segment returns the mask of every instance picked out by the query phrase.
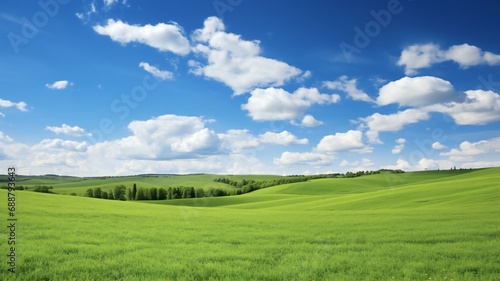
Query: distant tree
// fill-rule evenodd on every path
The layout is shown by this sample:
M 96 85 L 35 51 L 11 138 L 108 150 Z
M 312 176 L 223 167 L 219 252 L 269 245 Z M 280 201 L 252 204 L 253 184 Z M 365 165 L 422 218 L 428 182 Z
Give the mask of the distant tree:
M 206 197 L 213 197 L 214 189 L 211 187 L 207 189 L 205 193 Z
M 189 187 L 189 195 L 190 197 L 188 198 L 194 198 L 196 197 L 196 193 L 194 187 Z
M 126 200 L 126 187 L 123 185 L 118 185 L 117 187 L 116 185 L 113 191 L 114 193 L 114 198 L 117 200 L 122 200 L 122 201 Z
M 146 198 L 146 194 L 144 188 L 140 187 L 142 188 L 135 189 L 137 190 L 135 200 L 145 200 Z
M 87 197 L 94 197 L 94 192 L 92 188 L 88 188 L 90 189 L 87 189 L 86 194 Z
M 137 187 L 135 183 L 133 185 L 132 194 L 132 198 L 136 199 L 137 197 Z
M 94 198 L 101 198 L 102 194 L 102 191 L 100 187 L 96 188 L 94 188 Z
M 77 196 L 77 194 L 73 192 L 69 194 L 71 195 L 69 196 Z
M 201 188 L 197 188 L 199 189 L 196 189 L 195 193 L 195 197 L 198 198 L 200 198 L 205 197 L 205 193 L 204 189 Z
M 172 199 L 178 199 L 182 198 L 182 191 L 181 187 L 173 187 L 172 189 L 173 195 Z
M 134 198 L 132 194 L 132 190 L 131 188 L 127 188 L 127 200 L 133 200 Z
M 171 187 L 169 187 L 167 191 L 167 199 L 173 199 L 173 188 Z
M 150 199 L 153 200 L 157 200 L 158 198 L 158 192 L 157 188 L 154 187 L 149 190 L 150 192 Z
M 158 200 L 163 200 L 167 199 L 167 190 L 163 189 L 165 188 L 160 188 L 158 191 Z
M 108 197 L 108 199 L 113 200 L 115 199 L 113 193 L 114 192 L 109 192 Z
M 108 193 L 109 192 L 103 191 L 101 193 L 101 198 L 104 199 L 108 199 Z

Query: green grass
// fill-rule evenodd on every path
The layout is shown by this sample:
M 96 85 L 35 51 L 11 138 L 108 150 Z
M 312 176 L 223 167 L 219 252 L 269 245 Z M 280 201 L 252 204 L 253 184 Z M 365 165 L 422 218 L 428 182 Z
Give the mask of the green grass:
M 500 273 L 500 168 L 478 170 L 407 173 L 400 176 L 383 174 L 350 179 L 325 179 L 272 187 L 240 196 L 160 201 L 150 204 L 142 202 L 127 202 L 17 191 L 18 218 L 17 243 L 18 267 L 15 275 L 6 272 L 7 239 L 0 239 L 3 269 L 0 273 L 0 280 L 499 280 Z M 1 189 L 0 193 L 6 206 L 6 191 Z M 1 236 L 7 237 L 5 226 Z

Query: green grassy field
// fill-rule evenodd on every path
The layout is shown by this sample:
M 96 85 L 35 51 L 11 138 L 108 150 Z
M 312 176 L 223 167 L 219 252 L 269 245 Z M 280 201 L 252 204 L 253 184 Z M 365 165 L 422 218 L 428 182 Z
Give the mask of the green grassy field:
M 21 191 L 17 191 L 18 220 L 17 225 L 17 274 L 7 273 L 6 255 L 8 251 L 6 227 L 1 233 L 4 239 L 0 239 L 4 266 L 0 274 L 0 280 L 500 280 L 500 168 L 477 170 L 419 172 L 400 174 L 381 174 L 349 179 L 323 179 L 271 187 L 239 196 L 138 202 L 130 201 L 116 201 Z M 5 190 L 0 190 L 5 206 L 2 216 L 6 225 L 7 203 Z

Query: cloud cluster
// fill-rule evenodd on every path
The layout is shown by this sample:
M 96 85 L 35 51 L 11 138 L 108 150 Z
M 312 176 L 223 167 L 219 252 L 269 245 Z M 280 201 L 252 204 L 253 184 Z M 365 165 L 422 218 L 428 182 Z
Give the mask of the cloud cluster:
M 51 131 L 57 134 L 57 135 L 61 134 L 66 135 L 78 137 L 84 136 L 88 136 L 91 134 L 87 133 L 86 133 L 84 129 L 78 126 L 74 126 L 72 127 L 66 124 L 62 124 L 62 126 L 60 127 L 52 126 L 48 126 L 47 125 L 46 130 Z
M 400 138 L 396 140 L 397 145 L 391 150 L 392 154 L 400 154 L 404 148 L 406 140 L 407 139 L 401 138 Z
M 373 142 L 379 142 L 377 136 L 378 132 L 390 131 L 398 131 L 402 129 L 407 125 L 430 119 L 430 113 L 436 112 L 451 116 L 458 125 L 481 125 L 495 122 L 500 120 L 500 95 L 492 91 L 476 90 L 471 90 L 463 92 L 456 91 L 452 84 L 447 81 L 436 77 L 428 76 L 421 77 L 404 77 L 398 80 L 390 82 L 380 88 L 376 103 L 381 106 L 392 104 L 396 104 L 402 107 L 411 107 L 391 114 L 380 114 L 378 112 L 366 117 L 359 118 L 358 121 L 362 123 L 360 128 L 368 128 L 369 133 Z
M 453 161 L 458 161 L 462 162 L 467 161 L 475 161 L 474 156 L 499 153 L 500 151 L 500 137 L 496 137 L 498 138 L 494 138 L 471 143 L 472 142 L 465 141 L 461 143 L 458 149 L 452 149 L 449 151 L 440 153 L 441 156 L 447 156 Z
M 308 152 L 294 152 L 286 151 L 282 153 L 280 157 L 274 159 L 274 164 L 282 166 L 295 166 L 300 165 L 323 166 L 331 165 L 333 160 L 335 159 L 335 154 L 345 152 L 368 153 L 372 151 L 372 147 L 365 144 L 363 140 L 363 133 L 360 131 L 354 130 L 350 130 L 344 133 L 338 132 L 332 135 L 327 135 L 322 138 L 312 151 Z
M 19 102 L 13 102 L 9 100 L 5 100 L 0 98 L 0 107 L 5 108 L 16 107 L 18 110 L 26 112 L 27 111 L 27 104 L 24 102 L 23 101 Z
M 346 76 L 341 76 L 338 80 L 332 81 L 326 81 L 323 83 L 326 88 L 333 90 L 339 90 L 347 93 L 349 97 L 355 100 L 369 102 L 373 102 L 372 98 L 368 94 L 361 90 L 357 86 L 357 79 L 350 79 Z
M 208 63 L 204 64 L 195 60 L 190 61 L 191 71 L 195 74 L 204 76 L 221 82 L 228 86 L 233 90 L 235 95 L 239 95 L 250 91 L 258 87 L 281 86 L 288 80 L 301 74 L 301 70 L 281 61 L 260 56 L 261 50 L 259 45 L 260 41 L 249 41 L 242 39 L 240 35 L 225 32 L 225 27 L 222 21 L 216 17 L 210 17 L 205 20 L 203 29 L 196 29 L 191 37 L 196 45 L 193 49 L 196 53 L 206 57 Z
M 483 64 L 494 65 L 500 65 L 500 55 L 495 54 L 487 51 L 483 51 L 479 48 L 470 44 L 455 45 L 446 50 L 441 49 L 439 45 L 432 44 L 417 44 L 406 47 L 402 52 L 397 64 L 405 67 L 405 73 L 408 75 L 413 75 L 417 74 L 417 70 L 423 68 L 428 68 L 437 63 L 448 61 L 452 61 L 458 64 L 462 68 L 466 68 Z

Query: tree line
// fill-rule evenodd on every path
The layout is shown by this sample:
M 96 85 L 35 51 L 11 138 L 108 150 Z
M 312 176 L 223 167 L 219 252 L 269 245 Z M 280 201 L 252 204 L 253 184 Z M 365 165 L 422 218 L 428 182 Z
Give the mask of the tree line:
M 132 188 L 127 188 L 123 185 L 118 185 L 111 192 L 103 191 L 100 187 L 88 188 L 85 194 L 87 197 L 117 200 L 164 200 L 173 199 L 192 198 L 213 197 L 233 195 L 231 193 L 225 190 L 217 188 L 210 188 L 206 190 L 202 188 L 187 187 L 181 186 L 177 187 L 159 188 L 154 187 L 150 188 L 142 187 L 138 187 L 134 183 Z

